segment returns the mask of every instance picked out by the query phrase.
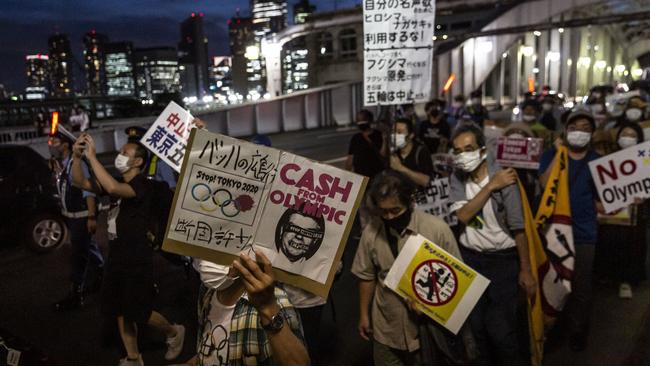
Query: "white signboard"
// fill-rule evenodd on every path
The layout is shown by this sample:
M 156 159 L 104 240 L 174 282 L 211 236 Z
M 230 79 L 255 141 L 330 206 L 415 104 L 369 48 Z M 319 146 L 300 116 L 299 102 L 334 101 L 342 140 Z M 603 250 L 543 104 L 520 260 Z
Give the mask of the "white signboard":
M 155 121 L 143 137 L 140 142 L 147 148 L 175 170 L 178 174 L 180 172 L 190 132 L 193 127 L 192 122 L 194 118 L 189 112 L 172 101 L 167 106 Z
M 600 198 L 607 213 L 629 206 L 633 203 L 635 198 L 650 198 L 650 141 L 639 144 L 590 162 L 589 166 Z
M 239 253 L 249 250 L 253 245 L 264 252 L 276 270 L 277 280 L 297 286 L 322 296 L 327 296 L 337 264 L 342 254 L 368 178 L 286 152 L 202 130 L 196 130 L 192 135 L 175 195 L 163 250 L 198 257 L 228 266 Z
M 458 221 L 455 212 L 450 212 L 449 208 L 452 203 L 449 199 L 450 189 L 449 180 L 448 176 L 443 178 L 431 179 L 428 185 L 424 191 L 419 191 L 416 195 L 416 208 L 442 219 L 450 226 L 457 225 Z
M 431 0 L 408 1 L 393 1 L 363 0 L 364 32 L 364 104 L 368 106 L 412 103 L 429 100 L 431 91 L 435 2 Z

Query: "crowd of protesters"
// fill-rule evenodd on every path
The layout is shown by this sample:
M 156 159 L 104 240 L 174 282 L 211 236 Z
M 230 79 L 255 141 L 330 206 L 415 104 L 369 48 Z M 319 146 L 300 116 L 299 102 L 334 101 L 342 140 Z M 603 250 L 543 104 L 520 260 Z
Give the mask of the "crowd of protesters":
M 620 298 L 633 297 L 633 286 L 645 279 L 647 203 L 639 200 L 626 209 L 628 221 L 624 226 L 608 219 L 596 191 L 588 163 L 602 156 L 643 142 L 649 97 L 646 92 L 609 94 L 595 90 L 579 106 L 565 108 L 560 97 L 546 87 L 541 94 L 527 94 L 511 121 L 493 121 L 477 90 L 468 97 L 456 95 L 449 107 L 444 99 L 434 99 L 424 106 L 425 119 L 419 120 L 414 105 L 357 112 L 355 123 L 359 130 L 351 139 L 344 168 L 370 178 L 369 188 L 359 210 L 356 254 L 350 271 L 358 278 L 359 337 L 372 342 L 374 365 L 529 365 L 528 341 L 520 337 L 520 330 L 530 325 L 520 314 L 527 301 L 534 302 L 539 283 L 530 257 L 524 210 L 530 205 L 534 213 L 561 151 L 568 153 L 569 204 L 575 251 L 571 293 L 565 309 L 570 348 L 578 353 L 587 347 L 594 280 L 618 281 Z M 152 266 L 155 249 L 149 234 L 150 216 L 169 198 L 179 176 L 137 142 L 146 130 L 135 127 L 126 130 L 130 140 L 122 147 L 113 165 L 120 175 L 114 176 L 100 163 L 83 111 L 74 111 L 69 120 L 82 133 L 75 141 L 58 132 L 49 138 L 63 208 L 72 236 L 71 294 L 54 305 L 61 312 L 83 307 L 85 296 L 102 288 L 101 309 L 119 331 L 123 356 L 118 365 L 144 365 L 138 342 L 142 326 L 148 325 L 164 334 L 167 340 L 166 360 L 178 362 L 187 328 L 199 330 L 193 356 L 182 365 L 295 365 L 318 364 L 318 331 L 325 299 L 275 280 L 269 259 L 257 251 L 254 259 L 244 253 L 228 267 L 195 258 L 175 258 L 194 270 L 199 279 L 198 324 L 173 324 L 154 309 L 155 283 Z M 423 235 L 491 281 L 458 336 L 454 336 L 426 317 L 412 304 L 384 286 L 384 279 L 408 238 L 415 233 Z M 499 136 L 541 139 L 546 149 L 539 162 L 539 170 L 503 167 L 496 164 L 494 139 Z M 449 209 L 458 219 L 452 228 L 442 219 L 418 210 L 416 202 L 433 179 L 448 179 L 450 188 Z M 104 259 L 94 240 L 100 198 L 109 196 L 108 215 L 109 252 Z M 255 136 L 253 142 L 270 145 L 268 137 Z M 192 123 L 198 128 L 207 128 L 198 118 Z

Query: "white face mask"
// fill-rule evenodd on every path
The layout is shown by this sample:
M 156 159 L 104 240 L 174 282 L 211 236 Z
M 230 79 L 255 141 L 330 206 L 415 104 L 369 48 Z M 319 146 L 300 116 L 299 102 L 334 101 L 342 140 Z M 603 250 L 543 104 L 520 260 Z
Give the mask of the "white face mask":
M 119 172 L 123 174 L 123 173 L 127 172 L 130 168 L 128 165 L 129 157 L 125 155 L 121 154 L 119 154 L 115 159 L 114 165 Z
M 618 140 L 618 145 L 623 149 L 633 146 L 637 144 L 637 139 L 632 137 L 625 136 L 621 136 Z
M 454 108 L 461 108 L 463 105 L 463 103 L 461 102 L 453 102 L 452 105 Z
M 525 138 L 525 136 L 521 134 L 517 133 L 513 133 L 506 137 L 511 138 Z
M 455 163 L 457 167 L 467 173 L 470 173 L 477 169 L 486 156 L 480 153 L 484 150 L 480 148 L 470 152 L 464 152 L 459 154 L 455 156 Z
M 580 131 L 572 131 L 567 133 L 567 141 L 570 146 L 580 148 L 584 147 L 588 145 L 591 139 L 591 133 Z
M 551 111 L 553 108 L 553 104 L 552 104 L 544 103 L 546 104 L 542 104 L 542 109 L 545 111 Z
M 611 116 L 615 118 L 617 118 L 623 115 L 624 111 L 623 109 L 615 107 L 610 113 Z
M 642 116 L 642 112 L 640 109 L 636 108 L 631 108 L 627 110 L 626 109 L 625 113 L 628 120 L 632 122 L 635 122 L 640 120 Z
M 481 99 L 479 98 L 472 98 L 471 101 L 473 105 L 481 105 Z
M 401 149 L 406 146 L 407 142 L 406 136 L 405 134 L 393 133 L 391 137 L 391 140 L 395 142 L 395 148 L 397 149 Z
M 522 116 L 522 120 L 526 122 L 531 122 L 535 121 L 536 117 L 535 115 L 529 115 L 525 114 L 523 115 Z

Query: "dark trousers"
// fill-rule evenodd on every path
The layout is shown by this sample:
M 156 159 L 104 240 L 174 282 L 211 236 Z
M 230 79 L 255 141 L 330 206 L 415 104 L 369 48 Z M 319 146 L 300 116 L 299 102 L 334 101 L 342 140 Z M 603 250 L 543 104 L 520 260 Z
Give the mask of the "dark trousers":
M 319 331 L 322 313 L 325 305 L 318 306 L 305 308 L 299 308 L 297 309 L 301 319 L 308 350 L 312 365 L 318 365 L 319 354 L 320 350 L 319 346 L 320 342 L 319 335 Z
M 71 274 L 70 278 L 73 285 L 80 287 L 84 286 L 88 272 L 98 268 L 102 267 L 104 262 L 103 257 L 95 240 L 92 235 L 88 232 L 87 225 L 87 218 L 66 218 L 66 224 L 70 233 L 70 239 L 72 248 L 71 265 Z
M 494 253 L 478 252 L 461 247 L 461 253 L 465 262 L 471 267 L 485 277 L 490 280 L 490 284 L 480 299 L 470 315 L 469 322 L 477 344 L 479 355 L 473 365 L 486 366 L 517 366 L 524 365 L 521 355 L 520 345 L 517 336 L 517 312 L 519 288 L 518 284 L 519 264 L 518 255 L 515 248 Z
M 591 244 L 585 244 L 575 243 L 575 256 L 574 277 L 572 283 L 572 291 L 570 295 L 565 309 L 568 322 L 569 330 L 572 334 L 588 332 L 593 298 L 593 265 L 595 249 L 595 245 Z

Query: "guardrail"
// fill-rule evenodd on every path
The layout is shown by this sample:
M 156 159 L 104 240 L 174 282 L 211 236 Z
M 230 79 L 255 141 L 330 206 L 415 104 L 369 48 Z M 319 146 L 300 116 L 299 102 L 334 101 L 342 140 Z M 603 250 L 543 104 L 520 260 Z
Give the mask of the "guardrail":
M 236 137 L 250 136 L 256 134 L 269 134 L 334 126 L 344 126 L 353 122 L 355 113 L 362 108 L 362 82 L 347 82 L 312 89 L 270 99 L 229 106 L 210 108 L 198 107 L 190 108 L 191 113 L 206 122 L 208 130 Z M 127 119 L 103 121 L 97 128 L 90 130 L 96 141 L 98 153 L 117 151 L 128 139 L 123 130 L 127 127 L 135 125 L 147 127 L 153 123 L 156 117 L 140 117 Z M 13 127 L 0 129 L 0 144 L 13 144 L 28 145 L 44 157 L 48 158 L 47 137 L 39 137 L 34 127 Z

